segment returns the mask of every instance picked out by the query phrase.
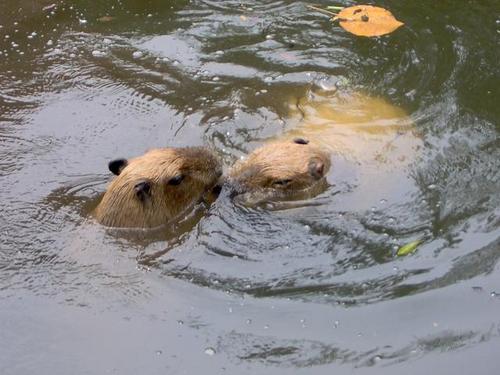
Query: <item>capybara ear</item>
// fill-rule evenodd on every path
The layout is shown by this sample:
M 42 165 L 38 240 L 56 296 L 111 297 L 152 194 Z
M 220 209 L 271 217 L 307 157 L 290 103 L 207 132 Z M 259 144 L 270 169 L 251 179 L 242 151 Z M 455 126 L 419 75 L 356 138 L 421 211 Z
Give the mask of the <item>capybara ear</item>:
M 324 175 L 325 167 L 324 163 L 321 160 L 314 158 L 310 160 L 308 167 L 309 172 L 315 179 L 319 179 L 323 177 Z
M 147 181 L 141 181 L 134 186 L 134 190 L 137 197 L 141 202 L 143 202 L 150 196 L 151 188 L 151 184 Z
M 123 169 L 127 166 L 128 162 L 126 159 L 116 159 L 114 160 L 113 160 L 108 163 L 108 167 L 111 172 L 116 175 L 119 175 Z
M 309 142 L 308 140 L 301 138 L 295 138 L 293 141 L 294 143 L 303 145 L 307 145 Z

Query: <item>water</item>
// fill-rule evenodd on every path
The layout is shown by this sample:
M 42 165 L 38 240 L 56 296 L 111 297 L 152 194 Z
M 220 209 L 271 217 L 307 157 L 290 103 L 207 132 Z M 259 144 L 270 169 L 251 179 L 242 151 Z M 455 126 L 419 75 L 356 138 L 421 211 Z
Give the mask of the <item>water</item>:
M 334 369 L 372 373 L 467 372 L 490 374 L 496 372 L 499 343 L 500 280 L 498 107 L 500 22 L 497 1 L 467 2 L 378 2 L 407 24 L 392 35 L 376 39 L 357 38 L 330 24 L 327 18 L 307 10 L 303 1 L 182 1 L 34 2 L 26 0 L 0 4 L 0 195 L 0 359 L 3 374 L 50 373 L 222 373 L 329 373 Z M 202 208 L 173 227 L 151 233 L 108 231 L 93 222 L 89 215 L 110 177 L 105 165 L 111 158 L 135 156 L 155 146 L 211 145 L 228 166 L 265 141 L 298 130 L 289 101 L 307 97 L 313 90 L 333 87 L 379 97 L 408 113 L 423 147 L 413 161 L 383 185 L 359 178 L 360 166 L 346 156 L 334 155 L 329 188 L 314 199 L 283 207 L 251 208 L 236 206 L 222 196 L 209 210 Z M 394 257 L 398 247 L 420 238 L 425 240 L 413 256 Z

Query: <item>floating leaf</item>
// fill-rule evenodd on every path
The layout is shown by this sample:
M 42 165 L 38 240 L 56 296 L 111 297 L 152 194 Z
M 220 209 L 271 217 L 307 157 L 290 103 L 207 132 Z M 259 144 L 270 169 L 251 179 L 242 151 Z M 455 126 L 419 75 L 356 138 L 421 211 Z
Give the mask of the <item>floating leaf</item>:
M 396 19 L 389 11 L 383 8 L 367 5 L 360 5 L 342 9 L 333 19 L 339 21 L 340 26 L 350 33 L 360 36 L 378 36 L 387 34 L 392 32 L 404 24 Z
M 414 252 L 421 243 L 423 241 L 419 240 L 418 240 L 411 242 L 399 248 L 396 255 L 399 256 L 404 256 Z

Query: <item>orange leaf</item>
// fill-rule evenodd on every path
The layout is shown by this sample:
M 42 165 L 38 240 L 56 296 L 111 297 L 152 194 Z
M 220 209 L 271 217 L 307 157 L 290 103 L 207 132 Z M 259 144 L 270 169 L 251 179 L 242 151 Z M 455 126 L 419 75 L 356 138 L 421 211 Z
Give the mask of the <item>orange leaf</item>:
M 340 26 L 350 33 L 360 36 L 378 36 L 387 34 L 392 32 L 404 24 L 396 19 L 389 11 L 383 8 L 367 5 L 359 5 L 342 9 L 333 19 L 339 21 Z

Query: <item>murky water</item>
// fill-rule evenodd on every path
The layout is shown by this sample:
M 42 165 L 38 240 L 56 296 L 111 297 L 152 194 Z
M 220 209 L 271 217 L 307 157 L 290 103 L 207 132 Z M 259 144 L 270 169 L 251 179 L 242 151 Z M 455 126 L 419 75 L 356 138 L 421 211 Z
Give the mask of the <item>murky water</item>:
M 64 1 L 3 1 L 0 7 L 0 247 L 0 361 L 2 374 L 173 373 L 329 373 L 333 370 L 390 373 L 432 371 L 436 373 L 496 373 L 500 343 L 500 265 L 498 107 L 500 23 L 498 1 L 378 2 L 407 24 L 394 34 L 376 39 L 357 38 L 334 26 L 324 16 L 310 12 L 301 1 Z M 270 138 L 315 132 L 318 128 L 302 122 L 291 102 L 314 108 L 314 92 L 325 89 L 361 93 L 408 114 L 413 136 L 397 141 L 403 153 L 418 146 L 406 163 L 371 166 L 351 137 L 344 137 L 351 152 L 333 152 L 328 190 L 313 199 L 270 209 L 239 207 L 223 196 L 208 209 L 202 207 L 177 225 L 151 233 L 104 230 L 89 215 L 110 178 L 105 164 L 112 158 L 137 156 L 149 148 L 165 146 L 208 145 L 217 150 L 227 166 Z M 424 240 L 414 255 L 395 257 L 398 247 L 417 239 Z

